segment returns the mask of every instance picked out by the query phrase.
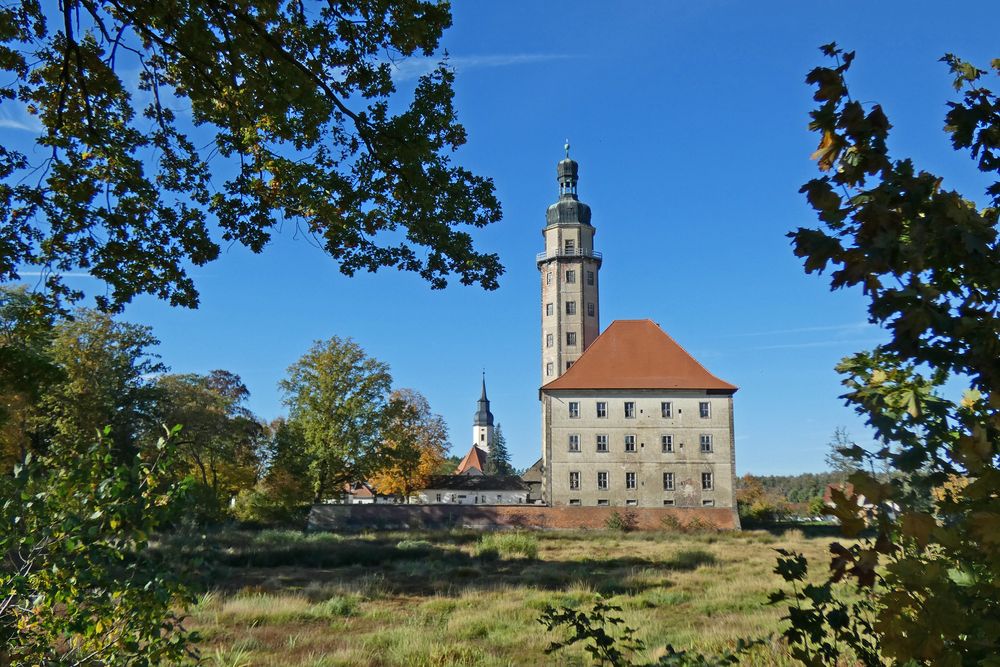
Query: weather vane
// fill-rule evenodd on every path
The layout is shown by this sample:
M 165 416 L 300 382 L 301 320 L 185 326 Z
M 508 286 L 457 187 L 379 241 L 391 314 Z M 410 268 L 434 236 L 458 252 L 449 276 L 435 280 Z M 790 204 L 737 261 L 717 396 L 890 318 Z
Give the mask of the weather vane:
M 568 138 L 567 138 L 564 146 L 565 150 L 566 158 L 569 158 L 570 143 L 569 142 Z

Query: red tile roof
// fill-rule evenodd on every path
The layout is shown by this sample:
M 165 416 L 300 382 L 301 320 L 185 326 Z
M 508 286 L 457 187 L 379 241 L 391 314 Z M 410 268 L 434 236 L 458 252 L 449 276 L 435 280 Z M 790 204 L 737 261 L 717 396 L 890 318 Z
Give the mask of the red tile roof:
M 476 445 L 473 445 L 469 452 L 461 461 L 456 469 L 454 474 L 458 475 L 463 473 L 470 468 L 478 469 L 481 472 L 483 472 L 486 464 L 487 452 Z
M 541 390 L 582 389 L 693 389 L 716 390 L 732 394 L 739 388 L 714 376 L 650 319 L 637 320 L 616 320 L 591 344 L 580 358 L 558 378 L 544 385 Z

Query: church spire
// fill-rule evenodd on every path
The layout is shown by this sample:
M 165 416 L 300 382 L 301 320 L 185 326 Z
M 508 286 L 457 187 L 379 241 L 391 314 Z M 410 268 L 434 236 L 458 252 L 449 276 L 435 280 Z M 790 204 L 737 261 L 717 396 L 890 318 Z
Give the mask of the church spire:
M 485 378 L 485 373 L 483 373 L 481 396 L 477 403 L 477 411 L 474 418 L 474 427 L 487 426 L 493 426 L 494 420 L 492 413 L 490 411 L 490 403 L 487 397 Z

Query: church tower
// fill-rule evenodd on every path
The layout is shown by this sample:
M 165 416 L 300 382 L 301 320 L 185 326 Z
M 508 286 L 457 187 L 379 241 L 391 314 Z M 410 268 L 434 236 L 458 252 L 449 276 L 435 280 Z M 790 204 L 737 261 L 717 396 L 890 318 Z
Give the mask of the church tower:
M 485 377 L 483 375 L 481 396 L 477 405 L 477 411 L 474 416 L 473 435 L 473 445 L 489 453 L 494 442 L 494 418 L 490 410 L 490 404 L 487 396 L 485 382 Z
M 591 208 L 577 198 L 578 163 L 569 158 L 569 142 L 566 143 L 566 157 L 557 164 L 557 177 L 559 185 L 559 200 L 548 208 L 544 230 L 545 251 L 535 257 L 541 276 L 542 361 L 542 385 L 555 380 L 575 362 L 600 333 L 598 275 L 602 262 L 602 255 L 593 248 L 594 228 L 591 224 Z

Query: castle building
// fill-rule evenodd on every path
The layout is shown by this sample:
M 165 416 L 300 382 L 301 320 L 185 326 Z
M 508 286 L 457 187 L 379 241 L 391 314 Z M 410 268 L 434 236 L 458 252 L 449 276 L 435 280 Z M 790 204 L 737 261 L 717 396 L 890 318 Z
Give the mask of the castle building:
M 558 164 L 559 200 L 548 209 L 545 230 L 545 251 L 536 258 L 541 277 L 542 317 L 542 496 L 549 506 L 731 507 L 736 525 L 733 396 L 738 388 L 714 376 L 651 320 L 617 320 L 598 336 L 598 275 L 603 257 L 594 250 L 590 208 L 577 199 L 578 165 L 567 154 Z

